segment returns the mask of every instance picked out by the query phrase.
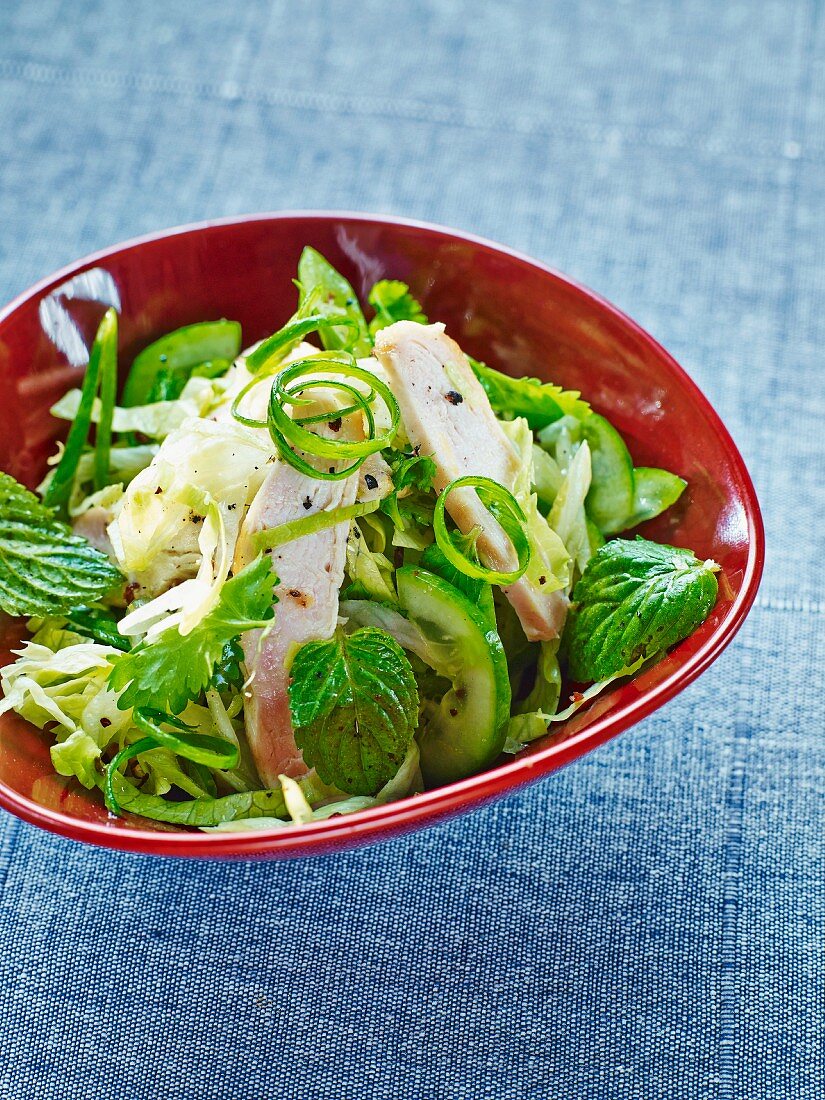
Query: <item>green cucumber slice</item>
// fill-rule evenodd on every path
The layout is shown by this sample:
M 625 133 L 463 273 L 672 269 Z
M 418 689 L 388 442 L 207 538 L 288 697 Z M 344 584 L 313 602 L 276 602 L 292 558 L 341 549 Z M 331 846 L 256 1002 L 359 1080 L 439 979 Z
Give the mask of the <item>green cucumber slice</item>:
M 666 470 L 656 468 L 638 467 L 634 471 L 634 500 L 632 514 L 625 524 L 625 528 L 630 528 L 649 520 L 660 514 L 678 500 L 687 485 L 685 480 Z
M 488 628 L 496 629 L 496 616 L 491 585 L 483 580 L 469 577 L 458 570 L 448 561 L 437 543 L 433 543 L 423 553 L 419 562 L 420 567 L 439 576 L 456 589 L 480 611 Z
M 634 473 L 632 459 L 622 437 L 604 417 L 593 413 L 582 423 L 582 431 L 591 449 L 592 479 L 586 502 L 589 515 L 604 535 L 614 534 L 625 529 L 634 507 Z
M 483 612 L 446 581 L 429 571 L 414 567 L 403 567 L 396 572 L 399 601 L 402 608 L 432 643 L 438 666 L 434 670 L 453 684 L 438 704 L 431 703 L 425 707 L 419 739 L 422 772 L 427 787 L 439 786 L 474 774 L 493 763 L 503 747 L 506 724 L 509 718 L 511 697 L 506 657 L 498 633 L 491 628 Z

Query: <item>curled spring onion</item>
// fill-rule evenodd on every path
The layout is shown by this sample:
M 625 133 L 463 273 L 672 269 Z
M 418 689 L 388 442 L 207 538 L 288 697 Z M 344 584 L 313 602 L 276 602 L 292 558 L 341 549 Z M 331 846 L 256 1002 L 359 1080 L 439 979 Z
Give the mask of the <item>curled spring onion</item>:
M 143 733 L 152 738 L 161 746 L 169 749 L 185 758 L 212 768 L 225 769 L 237 767 L 239 759 L 238 746 L 216 737 L 195 733 L 192 728 L 175 716 L 153 709 L 141 708 L 133 711 L 133 720 L 136 727 Z M 163 726 L 172 726 L 173 733 Z
M 255 350 L 245 357 L 245 366 L 249 373 L 256 375 L 268 366 L 279 363 L 295 343 L 307 335 L 328 326 L 351 328 L 357 331 L 357 322 L 345 315 L 313 313 L 305 317 L 293 317 L 285 326 L 262 342 Z
M 519 504 L 510 492 L 494 480 L 480 476 L 465 476 L 452 481 L 438 497 L 433 514 L 433 527 L 436 543 L 446 559 L 457 569 L 469 577 L 501 585 L 512 584 L 521 577 L 527 568 L 530 558 L 530 546 L 526 528 L 526 518 Z M 481 502 L 502 528 L 512 544 L 518 559 L 517 569 L 505 572 L 490 569 L 474 560 L 455 543 L 446 527 L 445 508 L 449 494 L 460 488 L 475 489 Z
M 151 737 L 145 737 L 135 743 L 127 745 L 119 751 L 107 766 L 104 779 L 104 796 L 107 807 L 111 813 L 120 814 L 121 810 L 119 803 L 114 791 L 115 776 L 119 774 L 120 766 L 142 753 L 157 747 L 158 743 Z
M 109 309 L 102 319 L 92 346 L 81 389 L 80 403 L 70 428 L 60 460 L 50 479 L 43 495 L 43 503 L 51 507 L 64 505 L 69 497 L 81 457 L 89 435 L 95 398 L 102 370 L 116 352 L 117 330 L 117 315 L 114 309 Z M 108 467 L 109 447 L 104 443 L 106 467 Z M 99 462 L 95 461 L 95 477 L 96 481 L 100 466 Z M 104 441 L 107 437 L 106 428 L 102 424 Z M 108 436 L 110 442 L 110 426 Z
M 381 502 L 377 499 L 342 507 L 329 512 L 320 511 L 315 514 L 285 523 L 276 527 L 259 531 L 252 538 L 256 550 L 273 549 L 302 537 L 378 510 Z
M 324 480 L 340 480 L 354 472 L 369 455 L 379 451 L 390 444 L 396 435 L 400 420 L 399 406 L 389 387 L 369 371 L 358 366 L 353 356 L 343 351 L 321 353 L 293 362 L 275 376 L 270 394 L 267 427 L 283 459 L 295 468 L 308 476 Z M 362 413 L 366 421 L 367 438 L 356 440 L 338 439 L 321 436 L 306 428 L 306 424 L 331 421 L 358 412 Z M 312 401 L 304 394 L 311 389 L 337 390 L 348 397 L 351 403 L 334 411 L 293 419 L 286 410 L 286 405 L 298 408 Z M 377 431 L 371 405 L 377 395 L 383 401 L 390 416 L 390 425 L 385 431 Z M 320 469 L 305 459 L 303 454 L 332 461 L 354 459 L 351 464 L 341 468 Z M 367 385 L 368 391 L 365 395 L 346 379 L 355 379 Z M 328 377 L 316 377 L 321 371 Z
M 174 716 L 148 708 L 140 708 L 133 712 L 133 724 L 145 735 L 142 739 L 121 749 L 107 766 L 104 784 L 104 793 L 107 806 L 113 814 L 121 811 L 114 789 L 114 777 L 122 764 L 142 753 L 158 747 L 164 747 L 186 759 L 210 768 L 223 769 L 237 768 L 239 761 L 239 747 L 220 738 L 194 733 L 192 728 Z
M 111 447 L 113 416 L 117 390 L 117 351 L 118 331 L 117 312 L 113 309 L 109 309 L 102 319 L 97 338 L 100 342 L 99 388 L 100 402 L 100 414 L 97 426 L 94 461 L 94 488 L 99 491 L 105 487 L 108 482 Z

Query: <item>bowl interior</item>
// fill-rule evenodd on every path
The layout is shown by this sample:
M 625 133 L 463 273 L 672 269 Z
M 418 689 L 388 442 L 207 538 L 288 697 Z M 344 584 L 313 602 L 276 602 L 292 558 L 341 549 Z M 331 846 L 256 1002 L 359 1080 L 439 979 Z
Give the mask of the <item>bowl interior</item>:
M 393 220 L 355 216 L 299 214 L 249 218 L 175 231 L 115 248 L 76 264 L 25 294 L 0 315 L 0 467 L 33 487 L 41 478 L 59 431 L 47 409 L 82 372 L 76 352 L 79 340 L 88 344 L 105 307 L 115 294 L 121 306 L 120 347 L 122 365 L 155 337 L 180 325 L 225 316 L 241 321 L 246 345 L 277 329 L 295 309 L 293 280 L 302 246 L 314 245 L 348 276 L 361 295 L 380 277 L 406 280 L 433 320 L 441 320 L 467 352 L 510 374 L 531 375 L 581 390 L 595 408 L 609 416 L 623 434 L 638 465 L 663 465 L 689 481 L 680 504 L 642 530 L 650 537 L 688 547 L 722 565 L 719 601 L 706 623 L 653 669 L 611 692 L 515 760 L 464 782 L 383 809 L 310 826 L 269 835 L 188 833 L 139 819 L 113 819 L 96 796 L 52 773 L 48 736 L 12 714 L 0 718 L 0 802 L 28 819 L 70 835 L 123 847 L 204 855 L 323 848 L 414 825 L 490 797 L 578 756 L 659 705 L 701 671 L 731 637 L 753 600 L 761 566 L 763 533 L 752 485 L 733 443 L 700 392 L 666 353 L 636 325 L 593 294 L 537 264 L 492 245 L 443 230 Z M 0 662 L 21 637 L 21 624 L 5 619 L 0 632 Z

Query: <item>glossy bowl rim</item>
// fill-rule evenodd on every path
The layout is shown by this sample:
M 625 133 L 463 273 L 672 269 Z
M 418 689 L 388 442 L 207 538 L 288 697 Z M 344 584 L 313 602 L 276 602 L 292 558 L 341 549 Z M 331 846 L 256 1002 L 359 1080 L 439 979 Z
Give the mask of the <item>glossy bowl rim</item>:
M 298 219 L 313 221 L 343 220 L 410 228 L 472 244 L 531 267 L 569 287 L 598 306 L 652 350 L 678 378 L 715 433 L 741 486 L 748 529 L 748 556 L 739 593 L 721 623 L 684 664 L 647 690 L 645 695 L 600 718 L 570 738 L 445 787 L 350 815 L 294 826 L 222 833 L 150 831 L 126 827 L 114 829 L 100 823 L 83 821 L 34 802 L 0 782 L 0 806 L 25 821 L 65 837 L 117 850 L 195 858 L 254 858 L 319 854 L 393 836 L 469 810 L 544 777 L 639 722 L 690 684 L 720 655 L 740 628 L 755 599 L 764 566 L 765 548 L 764 526 L 755 489 L 743 459 L 727 428 L 699 387 L 663 346 L 623 311 L 585 285 L 526 254 L 486 238 L 435 223 L 392 215 L 336 210 L 297 210 L 245 214 L 184 224 L 131 238 L 80 258 L 33 284 L 0 310 L 0 325 L 29 300 L 88 268 L 126 250 L 169 238 L 221 227 L 255 222 L 268 223 Z M 586 742 L 587 750 L 576 751 Z

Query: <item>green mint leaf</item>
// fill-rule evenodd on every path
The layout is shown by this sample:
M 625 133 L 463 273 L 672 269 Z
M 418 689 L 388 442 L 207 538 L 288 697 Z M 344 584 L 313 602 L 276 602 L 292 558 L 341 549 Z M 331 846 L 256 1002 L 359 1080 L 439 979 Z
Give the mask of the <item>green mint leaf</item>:
M 346 636 L 340 631 L 329 641 L 307 643 L 298 650 L 291 668 L 289 696 L 296 741 L 308 767 L 314 767 L 322 780 L 350 794 L 372 795 L 394 776 L 404 759 L 418 721 L 418 692 L 410 662 L 397 642 L 383 630 L 367 627 Z
M 274 588 L 277 578 L 271 569 L 269 557 L 258 557 L 223 585 L 216 605 L 189 634 L 182 636 L 176 626 L 169 628 L 150 641 L 143 641 L 133 650 L 116 659 L 109 677 L 109 687 L 122 692 L 118 701 L 120 710 L 149 707 L 173 714 L 179 714 L 189 701 L 195 699 L 210 685 L 217 665 L 223 660 L 226 646 L 246 631 L 264 627 L 273 614 Z
M 565 415 L 570 415 L 581 421 L 590 414 L 590 408 L 577 391 L 567 391 L 558 386 L 528 377 L 512 378 L 468 356 L 468 362 L 485 391 L 495 413 L 503 419 L 526 418 L 532 431 L 538 431 Z
M 642 659 L 647 659 L 671 647 L 689 635 L 706 619 L 716 600 L 718 585 L 714 574 L 718 567 L 713 561 L 701 562 L 688 550 L 651 542 L 639 537 L 635 540 L 616 539 L 607 543 L 594 555 L 572 593 L 572 603 L 563 638 L 563 648 L 571 677 L 578 682 L 598 681 L 609 678 Z
M 316 250 L 307 245 L 301 254 L 298 267 L 298 281 L 300 288 L 299 314 L 303 304 L 311 302 L 313 312 L 337 316 L 344 314 L 349 321 L 349 325 L 323 327 L 319 334 L 324 347 L 331 350 L 345 349 L 357 357 L 365 357 L 371 355 L 372 345 L 365 318 L 357 297 L 350 283 Z
M 33 494 L 8 474 L 0 472 L 0 607 L 10 615 L 43 617 L 60 614 L 75 607 L 92 603 L 124 581 L 120 573 L 104 554 L 97 550 L 84 538 L 76 534 Z
M 394 280 L 381 280 L 374 285 L 368 295 L 369 304 L 375 309 L 376 315 L 370 323 L 369 328 L 370 333 L 373 337 L 378 331 L 400 320 L 409 320 L 426 325 L 428 320 L 419 302 L 410 292 L 407 284 Z

